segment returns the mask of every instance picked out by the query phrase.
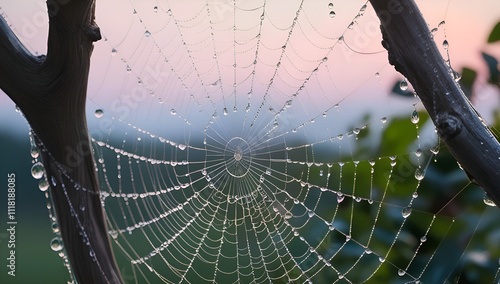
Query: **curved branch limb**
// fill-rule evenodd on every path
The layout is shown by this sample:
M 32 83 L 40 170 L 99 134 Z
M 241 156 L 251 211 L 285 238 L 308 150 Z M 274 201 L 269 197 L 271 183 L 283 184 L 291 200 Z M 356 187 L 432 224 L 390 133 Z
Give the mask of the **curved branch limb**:
M 424 19 L 414 0 L 369 0 L 381 22 L 381 27 L 383 38 L 382 44 L 388 51 L 390 63 L 411 82 L 426 109 L 435 125 L 439 135 L 471 180 L 481 186 L 496 204 L 500 207 L 500 144 L 485 125 L 452 76 L 433 39 L 427 24 Z
M 4 19 L 0 19 L 0 56 L 7 56 L 0 62 L 0 86 L 19 107 L 28 121 L 36 135 L 36 142 L 41 152 L 41 157 L 51 189 L 54 206 L 65 248 L 76 279 L 79 283 L 123 283 L 111 247 L 100 197 L 98 180 L 86 122 L 85 107 L 88 78 L 93 42 L 100 39 L 99 28 L 94 24 L 95 0 L 74 0 L 60 5 L 60 1 L 48 0 L 49 22 L 48 53 L 46 57 L 36 57 L 30 54 L 9 28 Z

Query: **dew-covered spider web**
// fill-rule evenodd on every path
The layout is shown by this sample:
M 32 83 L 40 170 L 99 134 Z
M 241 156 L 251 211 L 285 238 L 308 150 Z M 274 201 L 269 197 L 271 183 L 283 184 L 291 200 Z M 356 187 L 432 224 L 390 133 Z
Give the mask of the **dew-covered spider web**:
M 97 17 L 104 39 L 96 45 L 93 64 L 103 66 L 92 70 L 87 103 L 92 109 L 89 126 L 109 232 L 124 279 L 131 283 L 358 283 L 431 283 L 456 282 L 467 258 L 467 245 L 477 229 L 485 206 L 481 190 L 467 183 L 441 194 L 435 176 L 425 183 L 441 148 L 433 126 L 407 81 L 388 64 L 386 51 L 382 48 L 379 21 L 367 1 L 250 1 L 246 0 L 202 1 L 131 1 L 116 2 L 98 1 Z M 442 22 L 429 23 L 439 46 L 446 38 L 444 8 Z M 485 255 L 492 281 L 498 281 L 498 252 Z M 459 209 L 454 208 L 454 195 L 463 189 L 470 203 Z M 386 96 L 392 85 L 392 81 L 401 80 L 397 91 L 408 96 Z M 441 49 L 450 64 L 447 42 Z M 82 189 L 71 181 L 66 190 Z M 460 77 L 450 66 L 450 76 Z

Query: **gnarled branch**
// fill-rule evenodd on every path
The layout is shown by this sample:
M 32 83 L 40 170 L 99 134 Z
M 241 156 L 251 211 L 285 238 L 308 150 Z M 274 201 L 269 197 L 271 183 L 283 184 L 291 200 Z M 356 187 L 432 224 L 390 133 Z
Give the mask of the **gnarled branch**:
M 388 51 L 390 63 L 411 82 L 427 111 L 432 119 L 441 138 L 472 181 L 481 186 L 498 206 L 500 206 L 500 144 L 481 120 L 477 113 L 455 81 L 437 47 L 422 14 L 413 0 L 370 0 L 381 22 L 381 27 L 383 38 L 382 44 Z
M 0 17 L 0 86 L 19 107 L 32 127 L 45 169 L 45 175 L 51 186 L 51 194 L 64 245 L 76 279 L 80 283 L 123 283 L 115 261 L 108 234 L 99 192 L 99 188 L 85 115 L 85 106 L 90 60 L 94 41 L 100 40 L 100 32 L 94 21 L 95 0 L 75 0 L 62 5 L 58 1 L 48 0 L 49 19 L 48 56 L 32 56 L 10 29 L 4 19 Z

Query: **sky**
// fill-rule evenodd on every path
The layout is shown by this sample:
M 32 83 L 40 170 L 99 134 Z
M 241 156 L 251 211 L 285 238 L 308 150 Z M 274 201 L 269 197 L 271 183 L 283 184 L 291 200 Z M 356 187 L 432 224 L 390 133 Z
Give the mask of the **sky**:
M 90 117 L 96 108 L 111 109 L 111 104 L 131 87 L 123 82 L 125 76 L 123 58 L 153 66 L 148 56 L 162 56 L 146 50 L 152 45 L 141 45 L 143 39 L 136 37 L 143 34 L 141 29 L 150 29 L 156 39 L 168 41 L 169 30 L 163 26 L 165 17 L 158 17 L 151 7 L 158 5 L 164 13 L 167 8 L 166 1 L 129 1 L 103 0 L 97 2 L 96 21 L 106 39 L 95 44 L 89 81 L 88 98 L 88 113 Z M 445 30 L 436 36 L 437 41 L 441 41 L 445 33 L 450 46 L 449 50 L 452 65 L 457 71 L 466 66 L 478 71 L 480 80 L 485 80 L 487 69 L 481 56 L 481 50 L 500 58 L 500 44 L 487 45 L 486 40 L 492 28 L 500 19 L 500 2 L 493 0 L 478 1 L 473 4 L 465 0 L 431 1 L 416 1 L 431 28 L 446 20 Z M 346 108 L 351 109 L 351 104 L 364 110 L 373 108 L 373 102 L 379 100 L 372 97 L 374 86 L 379 84 L 372 74 L 386 62 L 386 54 L 380 46 L 380 36 L 377 29 L 378 22 L 369 6 L 365 17 L 359 21 L 359 27 L 355 28 L 351 39 L 346 33 L 346 42 L 350 39 L 350 47 L 359 47 L 365 52 L 381 52 L 367 59 L 341 48 L 335 49 L 343 55 L 333 54 L 328 63 L 335 60 L 334 74 L 341 97 L 333 99 L 344 101 L 345 94 L 360 93 L 346 99 Z M 41 54 L 46 53 L 47 19 L 44 1 L 28 1 L 30 5 L 17 1 L 1 0 L 0 4 L 1 12 L 31 52 Z M 27 128 L 23 118 L 14 112 L 14 105 L 5 94 L 0 93 L 0 128 L 25 135 Z M 285 27 L 300 2 L 269 1 L 266 19 L 277 27 Z M 478 84 L 477 90 L 480 95 L 473 102 L 486 119 L 491 117 L 491 107 L 499 104 L 497 91 L 484 84 Z M 364 1 L 334 2 L 335 21 L 348 23 Z M 180 23 L 197 14 L 200 1 L 184 2 L 171 0 L 170 5 Z M 209 1 L 213 6 L 211 18 L 215 22 L 220 18 L 222 23 L 213 27 L 224 29 L 232 25 L 232 21 L 223 21 L 222 19 L 232 15 L 232 6 L 224 1 Z M 228 52 L 216 58 L 222 66 L 219 70 L 224 82 L 225 90 L 230 89 L 231 84 L 226 79 L 232 77 L 232 54 Z M 278 47 L 287 34 L 264 24 L 262 38 L 271 48 Z M 380 79 L 384 87 L 377 87 L 376 93 L 384 93 L 391 89 L 394 81 L 403 78 L 386 65 Z M 329 26 L 331 19 L 325 17 L 310 17 L 309 21 L 315 24 L 320 33 L 336 36 L 337 32 Z M 310 15 L 329 13 L 328 1 L 315 1 L 304 9 Z M 231 48 L 232 34 L 218 31 L 217 50 Z M 311 95 L 309 100 L 300 100 L 307 112 L 307 105 L 322 106 L 327 96 Z M 188 32 L 183 33 L 185 42 L 196 41 L 196 33 L 203 33 L 203 24 L 185 30 L 194 32 L 193 36 Z M 202 79 L 217 81 L 216 72 L 209 72 L 212 66 L 198 62 L 197 67 L 208 74 Z M 388 104 L 393 105 L 390 112 L 407 112 L 411 105 L 403 106 L 395 99 Z M 259 1 L 237 0 L 238 7 L 247 8 L 255 7 Z M 254 22 L 239 16 L 237 25 L 243 28 L 251 27 Z M 270 63 L 277 54 L 260 52 L 263 63 L 268 58 Z M 178 98 L 167 103 L 185 108 L 186 101 Z M 138 122 L 143 115 L 138 112 L 127 117 L 130 122 Z M 132 12 L 135 8 L 145 24 L 141 27 Z M 313 61 L 324 57 L 320 52 L 311 55 L 308 59 Z M 316 38 L 311 31 L 311 39 L 320 45 L 328 40 Z M 166 91 L 182 93 L 175 84 Z M 119 56 L 109 55 L 113 46 L 117 48 Z M 215 102 L 222 100 L 215 90 L 212 95 Z M 251 52 L 239 58 L 250 60 L 254 56 Z M 262 74 L 271 72 L 273 68 L 256 70 Z M 361 33 L 363 40 L 356 43 L 356 33 Z M 304 61 L 302 67 L 309 70 L 311 65 Z M 151 109 L 141 104 L 141 110 L 147 112 Z M 138 66 L 138 73 L 143 74 L 145 70 Z M 300 71 L 289 76 L 303 76 Z M 344 68 L 357 71 L 353 72 L 344 72 Z M 289 5 L 290 9 L 282 9 L 282 5 Z M 224 99 L 232 100 L 229 93 Z M 303 39 L 304 50 L 308 48 Z M 206 56 L 202 51 L 196 55 Z M 282 85 L 284 92 L 286 83 Z M 336 25 L 345 28 L 343 24 Z M 302 52 L 301 56 L 309 54 Z M 266 34 L 267 30 L 274 31 Z

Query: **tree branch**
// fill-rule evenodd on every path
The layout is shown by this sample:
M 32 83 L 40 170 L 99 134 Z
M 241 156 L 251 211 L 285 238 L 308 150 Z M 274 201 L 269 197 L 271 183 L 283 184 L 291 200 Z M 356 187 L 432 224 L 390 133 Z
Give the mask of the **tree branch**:
M 36 57 L 30 54 L 10 29 L 4 19 L 0 19 L 0 56 L 4 57 L 0 62 L 0 86 L 19 107 L 30 124 L 35 135 L 37 145 L 41 151 L 41 159 L 45 169 L 45 175 L 51 186 L 50 190 L 65 249 L 71 264 L 73 274 L 79 283 L 123 283 L 112 250 L 100 197 L 94 159 L 86 123 L 85 108 L 90 59 L 93 48 L 93 42 L 100 39 L 99 28 L 94 24 L 95 0 L 74 0 L 62 5 L 58 3 L 62 1 L 48 0 L 49 21 L 48 56 Z
M 390 63 L 410 81 L 436 126 L 439 135 L 472 181 L 481 186 L 498 206 L 500 205 L 500 145 L 488 128 L 481 120 L 476 111 L 465 96 L 450 72 L 435 43 L 424 19 L 414 0 L 370 0 L 381 22 L 381 27 L 383 38 L 382 44 L 388 51 Z

